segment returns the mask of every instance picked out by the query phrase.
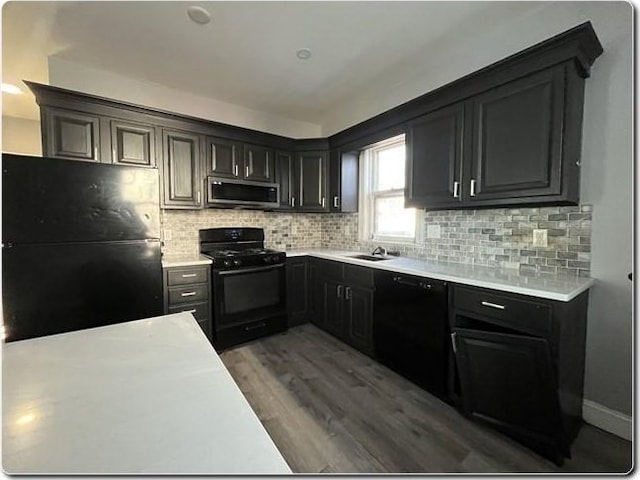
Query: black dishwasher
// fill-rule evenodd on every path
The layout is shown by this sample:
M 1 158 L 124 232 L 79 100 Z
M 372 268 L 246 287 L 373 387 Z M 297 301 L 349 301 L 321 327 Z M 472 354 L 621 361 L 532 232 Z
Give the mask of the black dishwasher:
M 373 333 L 375 358 L 381 363 L 387 366 L 436 396 L 447 400 L 448 368 L 450 349 L 450 335 L 447 317 L 447 286 L 446 282 L 379 270 L 375 270 L 374 278 L 375 284 Z

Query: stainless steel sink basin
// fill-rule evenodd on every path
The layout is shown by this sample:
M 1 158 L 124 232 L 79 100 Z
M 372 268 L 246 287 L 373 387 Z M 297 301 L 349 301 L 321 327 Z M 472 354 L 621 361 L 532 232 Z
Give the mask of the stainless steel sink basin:
M 388 257 L 384 257 L 376 255 L 360 254 L 356 254 L 358 255 L 349 255 L 349 257 L 353 258 L 366 260 L 371 261 L 377 261 L 387 260 L 391 259 Z

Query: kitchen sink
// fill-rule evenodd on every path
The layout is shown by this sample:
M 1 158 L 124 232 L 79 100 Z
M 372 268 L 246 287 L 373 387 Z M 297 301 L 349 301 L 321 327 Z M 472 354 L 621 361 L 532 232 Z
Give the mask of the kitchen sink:
M 362 254 L 358 254 L 356 255 L 350 255 L 347 257 L 372 261 L 376 261 L 389 260 L 390 258 L 388 257 L 384 257 L 376 255 Z

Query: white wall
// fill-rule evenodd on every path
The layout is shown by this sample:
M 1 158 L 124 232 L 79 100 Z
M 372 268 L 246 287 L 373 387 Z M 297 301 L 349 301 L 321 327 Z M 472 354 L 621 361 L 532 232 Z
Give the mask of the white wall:
M 38 156 L 42 155 L 40 124 L 39 120 L 35 120 L 25 119 L 7 116 L 2 116 L 2 136 L 1 151 L 4 152 Z
M 591 77 L 586 82 L 582 162 L 582 202 L 593 205 L 591 274 L 597 282 L 590 295 L 585 385 L 585 397 L 593 403 L 630 416 L 632 408 L 632 340 L 632 285 L 626 277 L 632 270 L 632 115 L 633 111 L 632 92 L 632 6 L 624 2 L 563 2 L 540 2 L 540 6 L 523 17 L 502 22 L 492 18 L 476 19 L 474 30 L 453 32 L 445 43 L 423 52 L 421 57 L 408 60 L 422 65 L 422 73 L 417 76 L 399 79 L 391 88 L 382 89 L 372 83 L 360 91 L 358 97 L 332 108 L 323 126 L 323 135 L 331 134 L 397 105 L 579 24 L 590 20 L 604 48 L 604 54 L 595 61 Z
M 160 85 L 123 76 L 119 74 L 93 68 L 55 56 L 50 56 L 48 61 L 49 67 L 49 85 L 60 87 L 114 99 L 224 123 L 295 138 L 311 138 L 320 136 L 321 130 L 319 125 L 300 121 L 223 102 L 213 99 L 199 96 Z

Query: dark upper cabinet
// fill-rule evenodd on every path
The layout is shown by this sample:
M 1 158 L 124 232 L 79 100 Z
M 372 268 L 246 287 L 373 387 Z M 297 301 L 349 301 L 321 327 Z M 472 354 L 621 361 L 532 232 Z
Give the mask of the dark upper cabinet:
M 244 161 L 243 178 L 252 181 L 259 181 L 273 183 L 275 182 L 275 159 L 273 151 L 269 148 L 250 144 L 244 144 Z
M 407 155 L 406 164 L 406 206 L 453 207 L 460 203 L 462 196 L 461 192 L 464 121 L 464 103 L 459 103 L 423 116 L 408 125 L 406 136 Z
M 358 152 L 343 152 L 339 149 L 331 149 L 329 156 L 329 208 L 331 212 L 353 213 L 358 211 Z
M 564 96 L 565 72 L 563 67 L 557 67 L 525 77 L 489 91 L 472 99 L 473 124 L 472 131 L 473 142 L 467 200 L 474 202 L 478 201 L 543 196 L 557 196 L 561 194 L 562 146 L 565 107 Z
M 163 142 L 163 179 L 164 183 L 163 194 L 163 207 L 168 208 L 198 208 L 202 205 L 201 200 L 200 137 L 186 132 L 171 130 L 163 130 L 162 136 Z
M 125 121 L 116 119 L 110 120 L 111 147 L 112 163 L 131 166 L 152 167 L 156 166 L 155 138 L 156 130 L 154 126 Z
M 207 175 L 234 178 L 242 177 L 242 158 L 243 152 L 241 143 L 226 139 L 211 137 L 206 137 L 205 171 Z
M 582 118 L 582 90 L 577 73 L 566 65 L 557 66 L 522 77 L 416 119 L 407 125 L 407 182 L 406 205 L 428 209 L 529 204 L 576 204 L 579 200 L 579 149 Z
M 295 157 L 294 152 L 276 151 L 275 155 L 276 163 L 276 183 L 278 183 L 280 188 L 280 210 L 291 210 L 295 208 L 295 193 L 297 185 L 295 179 L 296 174 L 295 161 Z
M 100 162 L 100 116 L 55 108 L 42 108 L 43 154 L 48 157 L 62 158 L 76 160 Z
M 296 177 L 297 187 L 297 195 L 294 202 L 298 210 L 309 212 L 325 212 L 329 211 L 327 200 L 327 164 L 328 156 L 327 152 L 321 151 L 315 151 L 313 152 L 298 152 L 296 164 L 297 173 Z

